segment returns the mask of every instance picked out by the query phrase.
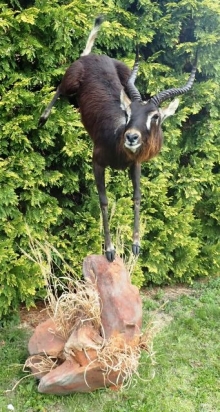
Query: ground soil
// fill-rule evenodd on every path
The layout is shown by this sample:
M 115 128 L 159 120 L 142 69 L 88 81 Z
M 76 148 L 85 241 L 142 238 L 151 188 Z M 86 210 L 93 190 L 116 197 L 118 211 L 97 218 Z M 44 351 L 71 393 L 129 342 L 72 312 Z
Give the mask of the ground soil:
M 162 295 L 162 299 L 163 301 L 170 300 L 174 300 L 178 298 L 180 296 L 186 295 L 186 296 L 191 294 L 195 292 L 189 287 L 181 285 L 176 285 L 174 286 L 166 286 L 162 288 L 160 287 L 156 287 L 149 289 L 143 289 L 142 293 L 143 293 L 144 296 L 147 296 L 151 298 L 155 298 L 155 296 Z
M 19 312 L 20 319 L 21 325 L 22 327 L 26 327 L 30 329 L 35 329 L 36 326 L 47 319 L 48 319 L 48 313 L 44 301 L 38 301 L 34 304 L 37 306 L 31 308 L 28 310 L 25 306 L 21 306 Z

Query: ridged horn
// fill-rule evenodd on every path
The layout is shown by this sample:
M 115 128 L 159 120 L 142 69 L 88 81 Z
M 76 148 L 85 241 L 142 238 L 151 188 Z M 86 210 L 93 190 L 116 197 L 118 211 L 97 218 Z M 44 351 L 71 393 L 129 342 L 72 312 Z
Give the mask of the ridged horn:
M 185 86 L 184 86 L 180 88 L 172 88 L 161 92 L 151 98 L 150 101 L 154 103 L 157 107 L 158 106 L 163 102 L 166 100 L 185 93 L 189 91 L 194 83 L 195 75 L 197 68 L 195 67 L 192 68 L 191 74 L 188 81 Z
M 189 78 L 187 82 L 184 87 L 178 88 L 172 88 L 161 92 L 151 98 L 150 97 L 150 101 L 154 103 L 157 107 L 163 102 L 166 100 L 185 93 L 189 91 L 194 83 L 196 71 L 197 69 L 196 65 L 197 61 L 197 56 L 194 64 Z
M 130 99 L 133 101 L 135 100 L 142 101 L 142 99 L 140 93 L 136 87 L 135 85 L 135 81 L 137 76 L 139 65 L 138 48 L 137 46 L 136 52 L 136 56 L 134 65 L 130 76 L 126 86 L 127 91 Z

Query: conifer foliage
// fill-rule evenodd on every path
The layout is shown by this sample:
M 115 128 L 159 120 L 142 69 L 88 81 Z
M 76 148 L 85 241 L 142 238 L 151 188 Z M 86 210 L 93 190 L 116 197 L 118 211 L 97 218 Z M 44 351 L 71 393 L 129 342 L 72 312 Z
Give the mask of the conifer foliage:
M 91 166 L 92 144 L 81 123 L 74 96 L 71 102 L 74 106 L 63 100 L 59 100 L 44 128 L 39 129 L 37 125 L 40 114 L 51 98 L 67 67 L 78 58 L 83 49 L 94 18 L 101 13 L 106 16 L 94 49 L 95 53 L 103 53 L 122 60 L 132 68 L 136 46 L 138 42 L 141 62 L 137 85 L 145 99 L 163 89 L 183 85 L 188 77 L 197 49 L 199 57 L 196 81 L 192 91 L 182 97 L 178 112 L 164 124 L 164 145 L 160 155 L 143 166 L 142 181 L 142 252 L 134 273 L 134 281 L 138 286 L 150 282 L 157 284 L 184 281 L 190 282 L 196 276 L 217 275 L 220 263 L 220 208 L 219 204 L 220 186 L 219 161 L 220 149 L 220 6 L 218 0 L 177 0 L 173 1 L 133 0 L 93 0 L 83 1 L 33 0 L 27 1 L 11 0 L 0 5 L 0 129 L 0 314 L 5 314 L 22 302 L 31 305 L 36 297 L 44 296 L 44 283 L 38 267 L 26 257 L 22 250 L 29 251 L 29 235 L 43 243 L 47 241 L 52 244 L 80 275 L 82 260 L 89 253 L 102 253 L 102 239 L 99 206 Z M 127 173 L 107 171 L 107 179 L 111 213 L 111 227 L 120 246 L 125 244 L 125 253 L 131 244 L 132 211 L 131 188 Z M 55 264 L 60 267 L 59 257 L 54 256 Z

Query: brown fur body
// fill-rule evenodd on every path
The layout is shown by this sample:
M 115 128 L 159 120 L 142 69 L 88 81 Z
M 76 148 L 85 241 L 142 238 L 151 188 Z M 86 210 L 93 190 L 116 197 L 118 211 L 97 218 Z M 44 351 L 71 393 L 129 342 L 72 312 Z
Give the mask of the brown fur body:
M 160 128 L 156 127 L 151 127 L 151 134 L 147 131 L 145 122 L 148 105 L 138 102 L 132 103 L 135 107 L 137 113 L 133 116 L 128 124 L 126 124 L 126 112 L 121 108 L 120 95 L 122 89 L 126 88 L 126 84 L 131 73 L 127 66 L 121 62 L 104 55 L 91 55 L 81 57 L 68 68 L 63 78 L 59 88 L 61 94 L 67 96 L 76 94 L 80 110 L 82 122 L 84 126 L 94 143 L 94 161 L 104 167 L 109 166 L 116 169 L 124 169 L 132 165 L 132 163 L 140 163 L 148 160 L 157 154 L 161 148 L 162 140 L 162 133 Z M 124 146 L 124 135 L 127 129 L 132 126 L 140 130 L 142 137 L 142 146 L 134 153 Z

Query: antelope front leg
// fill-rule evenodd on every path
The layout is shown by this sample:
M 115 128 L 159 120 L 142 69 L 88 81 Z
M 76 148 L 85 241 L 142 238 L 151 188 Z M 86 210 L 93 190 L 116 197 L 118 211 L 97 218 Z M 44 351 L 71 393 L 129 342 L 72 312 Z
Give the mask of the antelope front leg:
M 102 210 L 103 225 L 104 231 L 105 251 L 106 257 L 108 261 L 113 262 L 115 258 L 115 251 L 114 247 L 111 242 L 111 238 L 110 233 L 108 221 L 108 201 L 106 193 L 105 182 L 105 168 L 100 166 L 95 162 L 93 162 L 93 170 L 97 188 L 99 197 L 101 212 Z
M 133 186 L 133 190 L 134 212 L 134 221 L 133 234 L 133 238 L 132 251 L 135 256 L 139 255 L 140 251 L 140 237 L 139 233 L 140 219 L 140 204 L 141 196 L 140 187 L 141 165 L 137 163 L 137 164 L 132 165 L 130 169 L 130 175 L 132 182 Z

